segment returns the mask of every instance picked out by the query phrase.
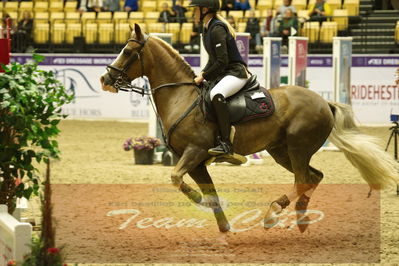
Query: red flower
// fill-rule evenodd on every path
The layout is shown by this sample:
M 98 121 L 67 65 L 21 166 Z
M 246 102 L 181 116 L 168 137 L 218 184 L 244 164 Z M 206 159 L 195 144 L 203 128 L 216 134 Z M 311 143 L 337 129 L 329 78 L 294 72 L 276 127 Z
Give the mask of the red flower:
M 55 254 L 59 252 L 59 249 L 57 248 L 48 248 L 48 250 L 47 250 L 49 254 Z
M 12 260 L 8 262 L 7 265 L 8 266 L 15 266 L 16 265 L 15 261 Z

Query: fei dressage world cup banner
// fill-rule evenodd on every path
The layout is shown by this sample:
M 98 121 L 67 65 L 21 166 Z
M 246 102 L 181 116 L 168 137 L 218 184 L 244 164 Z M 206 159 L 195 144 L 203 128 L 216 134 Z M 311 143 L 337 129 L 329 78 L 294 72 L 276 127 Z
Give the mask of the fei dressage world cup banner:
M 137 94 L 121 92 L 117 94 L 102 91 L 99 80 L 101 75 L 105 72 L 105 66 L 112 63 L 117 55 L 77 55 L 45 54 L 46 60 L 41 64 L 41 68 L 47 70 L 53 70 L 66 87 L 76 95 L 74 102 L 64 108 L 64 113 L 69 114 L 71 118 L 110 119 L 123 119 L 147 122 L 149 117 L 148 98 Z M 399 65 L 399 55 L 353 55 L 351 73 L 351 100 L 355 115 L 358 121 L 362 123 L 385 124 L 390 122 L 389 117 L 391 112 L 399 113 L 399 89 L 395 82 L 397 69 Z M 313 90 L 329 101 L 334 100 L 332 55 L 308 55 L 307 62 L 306 79 L 309 85 L 309 89 Z M 250 55 L 248 61 L 249 69 L 252 73 L 257 75 L 260 83 L 264 85 L 263 55 Z M 183 55 L 186 60 L 197 74 L 200 70 L 200 55 Z M 282 56 L 280 76 L 288 76 L 288 56 Z M 32 58 L 25 54 L 11 56 L 11 60 L 23 63 Z M 133 81 L 137 85 L 143 85 L 144 81 L 140 79 Z

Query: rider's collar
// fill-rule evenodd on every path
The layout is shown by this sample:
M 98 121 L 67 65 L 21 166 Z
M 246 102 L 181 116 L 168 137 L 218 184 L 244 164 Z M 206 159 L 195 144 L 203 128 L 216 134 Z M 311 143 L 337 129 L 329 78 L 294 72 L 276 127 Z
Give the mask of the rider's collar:
M 213 17 L 212 16 L 206 24 L 205 27 L 207 30 L 210 23 L 213 19 Z

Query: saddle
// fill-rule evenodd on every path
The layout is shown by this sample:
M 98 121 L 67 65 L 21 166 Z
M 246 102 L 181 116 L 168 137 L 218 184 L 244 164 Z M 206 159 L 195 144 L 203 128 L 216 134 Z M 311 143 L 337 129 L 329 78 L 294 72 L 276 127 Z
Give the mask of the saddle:
M 234 95 L 226 99 L 230 116 L 230 122 L 234 125 L 247 121 L 263 117 L 268 117 L 274 113 L 275 107 L 271 96 L 269 92 L 258 83 L 256 75 L 252 75 L 242 89 Z M 216 120 L 214 111 L 211 103 L 210 92 L 213 87 L 210 83 L 204 83 L 204 88 L 206 92 L 203 107 L 205 115 L 208 120 L 213 122 Z

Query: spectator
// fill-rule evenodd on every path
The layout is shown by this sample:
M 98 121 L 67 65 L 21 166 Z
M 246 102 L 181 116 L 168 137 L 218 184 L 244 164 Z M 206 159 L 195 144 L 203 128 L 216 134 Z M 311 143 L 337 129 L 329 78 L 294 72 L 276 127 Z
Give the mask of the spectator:
M 180 0 L 176 0 L 175 5 L 173 8 L 173 12 L 175 17 L 176 22 L 181 23 L 183 23 L 187 22 L 187 18 L 185 16 L 186 11 L 187 13 L 187 9 L 184 7 L 182 5 Z
M 1 24 L 3 30 L 2 35 L 5 37 L 7 33 L 7 22 L 6 22 L 8 18 L 10 19 L 10 23 L 11 29 L 10 34 L 13 34 L 14 30 L 13 32 L 13 21 L 9 14 L 4 11 L 3 10 Z
M 296 16 L 296 14 L 297 12 L 295 7 L 291 5 L 292 0 L 283 0 L 283 5 L 281 5 L 276 13 L 276 16 L 279 15 L 283 16 L 285 14 L 285 10 L 288 8 L 290 8 Z
M 330 16 L 332 15 L 332 11 L 330 6 L 323 0 L 315 0 L 317 1 L 313 4 L 311 4 L 309 5 L 308 14 L 309 16 L 311 21 L 319 21 L 321 25 L 322 22 L 327 20 L 326 16 Z
M 237 31 L 237 26 L 235 20 L 233 16 L 227 16 L 227 20 L 232 27 Z
M 251 8 L 249 1 L 250 0 L 236 0 L 235 2 L 234 9 L 237 10 L 242 10 L 247 11 L 245 10 L 250 10 Z
M 103 10 L 106 11 L 116 12 L 119 11 L 120 7 L 119 4 L 119 0 L 104 0 Z
M 160 13 L 158 20 L 158 22 L 168 23 L 173 22 L 174 19 L 172 14 L 167 3 L 165 1 L 162 5 L 162 11 Z
M 25 52 L 28 46 L 28 44 L 30 44 L 32 40 L 32 36 L 33 20 L 31 17 L 31 13 L 28 11 L 24 11 L 22 20 L 18 22 L 17 30 L 15 34 L 14 34 L 17 47 L 17 52 Z
M 298 21 L 294 14 L 292 10 L 288 8 L 285 11 L 282 21 L 281 21 L 278 29 L 278 33 L 279 37 L 282 37 L 282 45 L 288 47 L 288 37 L 291 36 L 291 28 L 293 28 L 298 31 Z
M 139 6 L 138 1 L 139 0 L 125 0 L 124 9 L 126 12 L 137 11 L 138 11 Z
M 221 9 L 221 10 L 225 10 L 227 15 L 228 15 L 228 14 L 230 10 L 234 10 L 235 6 L 235 0 L 222 0 Z
M 200 34 L 201 34 L 203 30 L 203 26 L 202 23 L 196 24 L 197 23 L 193 23 L 193 30 L 191 34 L 190 43 L 192 46 L 194 50 L 199 50 L 200 40 Z
M 256 48 L 257 50 L 261 49 L 259 48 L 261 45 L 260 31 L 259 20 L 255 15 L 255 11 L 251 9 L 249 18 L 248 18 L 245 30 L 245 32 L 250 33 L 250 49 L 253 50 Z
M 78 9 L 81 13 L 86 11 L 89 12 L 100 12 L 103 5 L 103 1 L 101 0 L 81 0 Z
M 272 14 L 272 10 L 268 10 L 266 16 L 265 20 L 264 20 L 260 29 L 261 40 L 265 37 L 272 36 L 272 35 L 274 31 L 272 27 L 272 18 L 273 20 Z
M 203 30 L 202 25 L 203 27 L 202 23 L 195 24 L 197 23 L 193 22 L 193 28 L 191 34 L 190 40 L 190 44 L 185 46 L 184 48 L 190 52 L 194 50 L 194 51 L 198 52 L 200 48 L 200 34 L 201 34 Z

